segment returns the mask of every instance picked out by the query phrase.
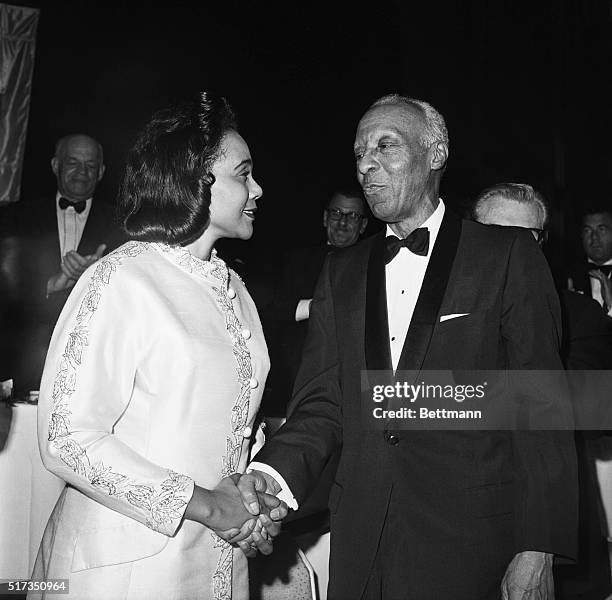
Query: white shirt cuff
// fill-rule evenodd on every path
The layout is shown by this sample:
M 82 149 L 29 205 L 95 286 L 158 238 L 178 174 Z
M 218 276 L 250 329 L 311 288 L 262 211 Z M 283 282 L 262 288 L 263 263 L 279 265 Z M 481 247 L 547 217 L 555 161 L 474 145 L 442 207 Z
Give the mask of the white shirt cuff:
M 307 320 L 309 318 L 310 306 L 312 299 L 300 299 L 297 305 L 295 314 L 295 318 L 296 322 L 298 322 L 303 320 Z
M 282 476 L 272 467 L 264 463 L 254 461 L 249 464 L 247 469 L 247 473 L 253 470 L 259 470 L 274 478 L 278 482 L 281 487 L 281 491 L 276 496 L 281 500 L 286 503 L 288 507 L 294 510 L 298 510 L 298 504 L 289 487 Z

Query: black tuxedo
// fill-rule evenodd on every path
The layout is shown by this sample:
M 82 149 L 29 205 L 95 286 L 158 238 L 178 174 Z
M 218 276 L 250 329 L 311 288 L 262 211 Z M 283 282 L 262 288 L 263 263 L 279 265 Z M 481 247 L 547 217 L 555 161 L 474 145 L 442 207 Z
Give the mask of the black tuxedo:
M 284 259 L 280 284 L 275 294 L 274 305 L 275 318 L 280 321 L 295 322 L 295 310 L 299 300 L 313 297 L 315 287 L 324 262 L 327 255 L 335 249 L 331 245 L 319 245 L 312 247 L 295 249 L 288 252 Z
M 341 446 L 340 462 L 330 497 L 331 527 L 329 600 L 360 599 L 367 586 L 371 598 L 370 580 L 377 568 L 393 567 L 395 590 L 402 598 L 424 600 L 447 598 L 470 600 L 498 597 L 504 571 L 515 554 L 525 550 L 539 550 L 573 557 L 576 544 L 576 466 L 572 432 L 401 431 L 391 436 L 364 428 L 361 410 L 361 370 L 391 369 L 385 294 L 384 235 L 380 233 L 351 248 L 332 254 L 323 268 L 311 310 L 309 332 L 288 421 L 260 452 L 256 460 L 269 464 L 284 477 L 299 503 L 307 497 L 330 453 Z M 560 327 L 559 303 L 546 262 L 530 234 L 512 228 L 492 227 L 458 219 L 447 211 L 434 247 L 398 365 L 398 370 L 473 369 L 560 369 L 559 345 Z M 559 402 L 568 410 L 567 397 L 540 397 L 529 398 L 536 403 Z M 470 313 L 464 317 L 440 322 L 440 315 Z
M 604 314 L 599 304 L 588 295 L 562 289 L 559 294 L 561 303 L 563 320 L 563 343 L 562 354 L 566 368 L 574 370 L 599 369 L 612 369 L 612 320 Z
M 3 240 L 9 240 L 14 251 L 13 265 L 16 271 L 11 278 L 12 295 L 17 301 L 17 306 L 13 306 L 11 312 L 15 317 L 7 334 L 13 349 L 13 374 L 17 388 L 37 389 L 48 344 L 55 324 L 70 290 L 52 294 L 47 298 L 46 292 L 48 279 L 60 271 L 61 261 L 55 195 L 35 201 L 21 201 L 3 210 Z M 117 222 L 114 209 L 100 199 L 94 199 L 77 250 L 83 256 L 94 253 L 100 244 L 107 244 L 107 253 L 125 241 Z
M 568 278 L 571 278 L 572 282 L 572 289 L 589 297 L 592 297 L 591 282 L 588 272 L 598 267 L 594 264 L 589 262 L 585 258 L 574 263 L 568 270 Z M 607 276 L 612 279 L 612 273 Z

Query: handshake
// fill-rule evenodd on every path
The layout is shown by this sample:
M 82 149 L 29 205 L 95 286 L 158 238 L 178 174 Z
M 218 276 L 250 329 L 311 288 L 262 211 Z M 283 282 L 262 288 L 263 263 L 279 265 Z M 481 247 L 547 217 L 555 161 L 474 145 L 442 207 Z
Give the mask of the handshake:
M 212 530 L 220 537 L 231 544 L 240 548 L 246 556 L 253 557 L 259 552 L 266 555 L 272 553 L 272 539 L 280 533 L 281 521 L 287 516 L 288 506 L 276 497 L 281 488 L 274 478 L 258 470 L 244 475 L 235 474 L 225 478 L 211 491 L 195 485 L 193 496 L 186 509 L 185 517 L 203 524 Z

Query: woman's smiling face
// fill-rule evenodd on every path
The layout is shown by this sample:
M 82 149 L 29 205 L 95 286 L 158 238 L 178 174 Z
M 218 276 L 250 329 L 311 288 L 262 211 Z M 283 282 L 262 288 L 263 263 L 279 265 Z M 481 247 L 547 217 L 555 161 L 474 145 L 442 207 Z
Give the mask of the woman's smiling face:
M 220 156 L 213 165 L 212 170 L 215 180 L 211 188 L 211 198 L 209 232 L 217 239 L 222 238 L 236 238 L 246 240 L 252 236 L 256 208 L 256 202 L 262 195 L 262 189 L 253 177 L 253 164 L 248 146 L 243 138 L 235 131 L 229 130 L 223 137 Z

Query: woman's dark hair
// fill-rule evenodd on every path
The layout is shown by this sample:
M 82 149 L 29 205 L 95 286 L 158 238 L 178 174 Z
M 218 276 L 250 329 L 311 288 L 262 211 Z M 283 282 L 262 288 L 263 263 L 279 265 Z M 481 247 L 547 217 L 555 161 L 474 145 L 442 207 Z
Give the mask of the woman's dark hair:
M 211 172 L 212 165 L 219 156 L 221 140 L 227 131 L 236 129 L 235 117 L 231 108 L 224 98 L 201 92 L 196 101 L 183 104 L 157 112 L 140 133 L 128 156 L 124 175 L 119 194 L 119 208 L 121 223 L 130 239 L 161 242 L 173 245 L 186 245 L 198 239 L 208 224 L 211 193 L 210 189 L 215 180 Z

